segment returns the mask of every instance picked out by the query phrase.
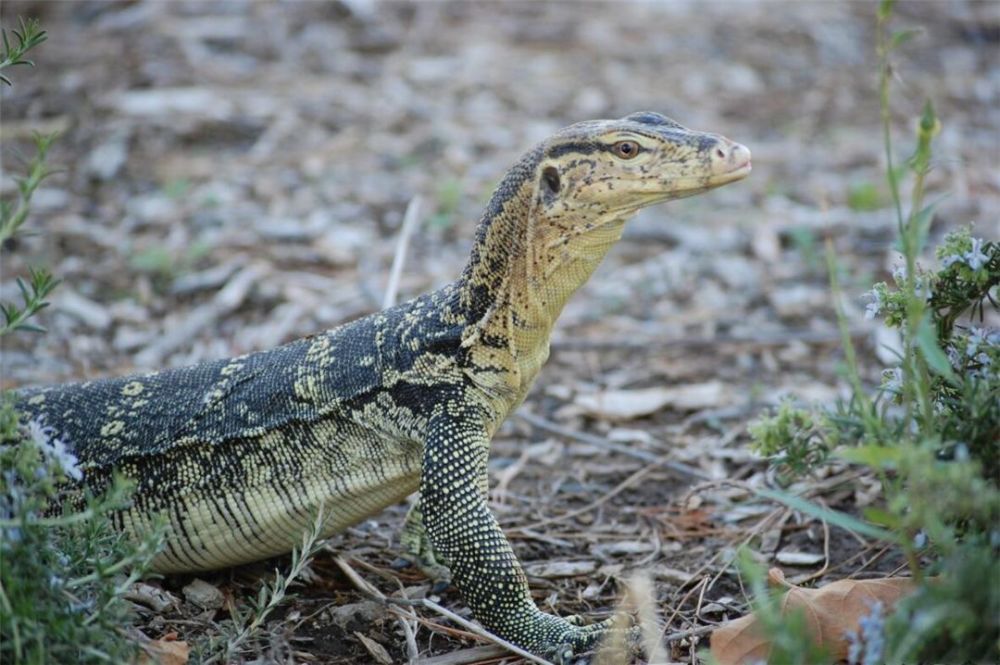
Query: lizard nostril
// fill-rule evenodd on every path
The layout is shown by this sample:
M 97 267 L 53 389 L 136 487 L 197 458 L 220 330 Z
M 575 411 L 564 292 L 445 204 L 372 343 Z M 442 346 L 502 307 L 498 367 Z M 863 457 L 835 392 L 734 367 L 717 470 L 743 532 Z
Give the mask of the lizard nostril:
M 722 146 L 716 147 L 714 153 L 716 157 L 720 159 L 724 159 L 727 157 L 727 153 Z

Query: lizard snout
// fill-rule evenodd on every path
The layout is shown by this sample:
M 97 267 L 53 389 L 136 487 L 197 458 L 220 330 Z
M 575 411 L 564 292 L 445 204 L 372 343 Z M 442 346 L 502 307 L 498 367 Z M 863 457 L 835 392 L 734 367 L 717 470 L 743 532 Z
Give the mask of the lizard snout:
M 751 166 L 751 151 L 745 146 L 720 136 L 715 145 L 710 150 L 711 167 L 714 174 L 727 174 L 739 171 L 749 171 Z

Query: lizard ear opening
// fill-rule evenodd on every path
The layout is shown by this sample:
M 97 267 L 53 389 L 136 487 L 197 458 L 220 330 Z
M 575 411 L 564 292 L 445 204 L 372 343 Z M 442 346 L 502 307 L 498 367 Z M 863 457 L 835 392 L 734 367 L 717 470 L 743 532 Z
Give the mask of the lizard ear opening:
M 544 169 L 542 173 L 542 182 L 551 194 L 556 194 L 559 192 L 561 185 L 561 179 L 558 171 L 554 166 L 549 166 Z

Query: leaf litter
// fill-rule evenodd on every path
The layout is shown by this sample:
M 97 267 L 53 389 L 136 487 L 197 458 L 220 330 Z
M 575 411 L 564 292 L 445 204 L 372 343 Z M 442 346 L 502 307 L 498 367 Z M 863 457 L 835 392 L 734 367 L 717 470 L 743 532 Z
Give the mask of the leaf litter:
M 768 572 L 768 582 L 784 591 L 780 606 L 782 617 L 794 612 L 803 612 L 807 629 L 815 642 L 831 655 L 831 663 L 846 660 L 850 646 L 849 635 L 858 631 L 861 619 L 870 613 L 877 604 L 890 613 L 897 601 L 915 589 L 911 578 L 867 579 L 863 580 L 847 579 L 835 581 L 816 589 L 800 587 L 787 582 L 781 569 L 773 568 Z M 766 662 L 770 651 L 770 644 L 761 632 L 761 624 L 754 613 L 726 623 L 711 634 L 711 653 L 720 665 L 745 665 L 758 662 Z

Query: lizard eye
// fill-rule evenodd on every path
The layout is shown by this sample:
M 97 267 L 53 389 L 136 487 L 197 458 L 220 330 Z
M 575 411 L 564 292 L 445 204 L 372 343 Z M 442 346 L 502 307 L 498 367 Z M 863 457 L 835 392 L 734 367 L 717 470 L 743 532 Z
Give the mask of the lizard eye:
M 617 156 L 623 159 L 633 159 L 640 151 L 640 147 L 637 142 L 629 140 L 621 141 L 614 144 L 613 151 Z
M 554 167 L 550 166 L 543 170 L 542 177 L 546 186 L 553 195 L 559 192 L 561 186 L 561 182 L 558 170 Z

